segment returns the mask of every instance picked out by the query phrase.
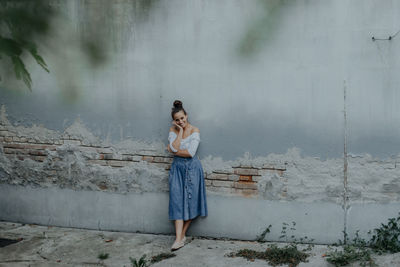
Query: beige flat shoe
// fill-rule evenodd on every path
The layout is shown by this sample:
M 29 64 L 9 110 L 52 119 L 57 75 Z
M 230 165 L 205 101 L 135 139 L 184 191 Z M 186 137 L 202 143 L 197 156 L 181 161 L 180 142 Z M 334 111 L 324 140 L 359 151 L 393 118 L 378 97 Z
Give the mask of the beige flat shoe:
M 181 241 L 177 242 L 174 242 L 172 246 L 171 245 L 171 249 L 172 251 L 177 250 L 185 245 L 186 237 L 184 237 Z

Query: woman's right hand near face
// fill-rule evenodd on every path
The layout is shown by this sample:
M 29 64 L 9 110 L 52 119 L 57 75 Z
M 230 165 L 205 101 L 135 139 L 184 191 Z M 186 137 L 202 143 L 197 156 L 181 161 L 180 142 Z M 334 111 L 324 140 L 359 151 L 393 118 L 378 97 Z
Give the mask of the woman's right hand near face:
M 174 121 L 172 121 L 172 123 L 179 132 L 184 130 L 183 129 L 181 126 L 180 126 Z

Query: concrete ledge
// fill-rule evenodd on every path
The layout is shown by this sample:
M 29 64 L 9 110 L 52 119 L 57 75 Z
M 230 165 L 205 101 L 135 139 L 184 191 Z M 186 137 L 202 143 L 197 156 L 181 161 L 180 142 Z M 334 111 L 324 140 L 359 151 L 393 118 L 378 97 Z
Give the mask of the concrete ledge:
M 0 188 L 0 220 L 67 227 L 117 231 L 174 234 L 173 223 L 168 220 L 168 193 L 119 194 L 97 191 L 75 191 L 70 189 L 48 188 L 36 188 L 2 184 Z M 315 243 L 333 243 L 343 238 L 344 213 L 341 206 L 333 203 L 310 203 L 269 201 L 261 199 L 250 199 L 235 197 L 227 197 L 208 195 L 208 201 L 209 217 L 195 219 L 188 233 L 190 235 L 214 237 L 226 237 L 235 239 L 254 240 L 268 225 L 272 225 L 271 232 L 266 239 L 273 241 L 286 241 L 280 238 L 283 222 L 290 224 L 294 221 L 296 230 L 287 232 L 287 236 L 295 235 L 296 239 L 307 236 L 309 240 L 313 238 Z

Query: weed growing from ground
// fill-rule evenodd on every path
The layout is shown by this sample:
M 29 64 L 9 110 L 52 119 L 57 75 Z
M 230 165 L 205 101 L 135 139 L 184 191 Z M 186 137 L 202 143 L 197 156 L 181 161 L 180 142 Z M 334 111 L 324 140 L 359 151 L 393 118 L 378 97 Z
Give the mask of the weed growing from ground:
M 367 248 L 363 247 L 359 247 L 352 245 L 347 244 L 343 246 L 343 250 L 337 250 L 330 252 L 326 253 L 326 260 L 336 266 L 344 266 L 354 262 L 359 261 L 361 266 L 367 266 L 367 264 L 370 266 L 377 266 L 374 261 L 371 255 L 371 251 Z
M 398 218 L 392 218 L 388 219 L 388 223 L 384 224 L 382 223 L 380 227 L 368 232 L 368 233 L 373 235 L 368 243 L 371 248 L 375 251 L 380 254 L 387 252 L 391 253 L 395 253 L 400 252 L 400 212 Z
M 291 267 L 297 266 L 301 262 L 307 262 L 307 257 L 310 256 L 306 253 L 298 250 L 296 245 L 294 244 L 287 245 L 283 247 L 279 247 L 274 244 L 268 246 L 268 248 L 263 252 L 259 252 L 254 250 L 246 249 L 242 249 L 235 253 L 235 252 L 228 254 L 229 257 L 237 257 L 235 256 L 243 257 L 251 261 L 258 259 L 267 261 L 269 265 L 275 266 L 283 264 L 287 264 Z
M 368 232 L 368 234 L 373 236 L 369 240 L 365 240 L 359 237 L 359 231 L 357 231 L 354 238 L 351 243 L 347 242 L 347 236 L 345 235 L 343 250 L 328 252 L 326 256 L 327 261 L 337 266 L 343 266 L 354 262 L 359 261 L 361 266 L 378 266 L 374 261 L 372 257 L 373 252 L 380 254 L 387 253 L 395 253 L 400 252 L 400 212 L 398 218 L 389 218 L 387 224 L 382 223 L 380 227 Z
M 145 253 L 139 260 L 138 262 L 136 259 L 136 258 L 129 257 L 130 260 L 133 267 L 144 267 L 148 266 L 147 262 Z
M 265 243 L 266 241 L 264 240 L 266 235 L 269 233 L 270 233 L 270 229 L 272 226 L 273 225 L 269 225 L 261 234 L 259 237 L 258 235 L 256 241 L 260 243 Z
M 242 249 L 237 252 L 233 252 L 227 255 L 229 257 L 243 257 L 251 261 L 258 259 L 267 261 L 269 264 L 274 266 L 283 264 L 287 264 L 291 267 L 297 266 L 301 262 L 306 262 L 309 255 L 304 251 L 311 250 L 311 245 L 307 248 L 301 251 L 297 247 L 297 240 L 294 234 L 296 223 L 293 221 L 291 225 L 285 222 L 282 225 L 281 235 L 278 239 L 285 239 L 286 242 L 288 242 L 288 238 L 287 236 L 289 232 L 293 234 L 289 238 L 294 241 L 292 244 L 287 245 L 283 247 L 279 247 L 274 244 L 269 245 L 267 249 L 261 252 L 253 250 L 247 249 Z M 260 243 L 266 242 L 265 237 L 270 231 L 272 225 L 270 225 L 257 237 L 256 241 Z M 309 238 L 305 237 L 300 239 L 300 241 L 306 240 Z
M 107 253 L 100 253 L 98 256 L 98 257 L 100 260 L 104 260 L 108 258 L 109 256 L 109 254 Z

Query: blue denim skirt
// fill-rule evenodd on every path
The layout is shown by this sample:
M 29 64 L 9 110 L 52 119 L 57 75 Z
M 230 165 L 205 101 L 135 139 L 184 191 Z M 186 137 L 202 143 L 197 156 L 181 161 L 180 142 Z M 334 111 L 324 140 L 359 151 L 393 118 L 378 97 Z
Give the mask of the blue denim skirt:
M 201 163 L 197 156 L 189 158 L 175 156 L 169 173 L 169 220 L 185 220 L 193 219 L 198 216 L 207 216 L 206 190 L 205 187 L 204 175 Z

